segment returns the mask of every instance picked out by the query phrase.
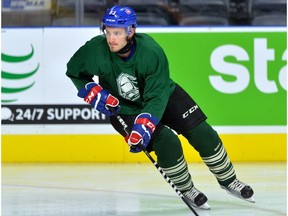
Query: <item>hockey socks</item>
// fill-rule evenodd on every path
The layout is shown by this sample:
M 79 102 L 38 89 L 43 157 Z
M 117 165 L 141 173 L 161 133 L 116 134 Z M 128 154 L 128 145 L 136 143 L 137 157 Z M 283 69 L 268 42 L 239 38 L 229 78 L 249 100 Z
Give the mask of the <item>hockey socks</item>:
M 227 186 L 233 181 L 236 177 L 235 171 L 233 165 L 230 160 L 220 138 L 215 130 L 205 121 L 196 127 L 184 135 L 192 146 L 198 151 L 202 159 L 208 167 L 211 172 L 213 173 L 220 185 Z
M 176 186 L 180 191 L 187 191 L 191 189 L 193 185 L 190 174 L 189 175 L 187 164 L 184 157 L 182 148 L 181 143 L 177 135 L 168 128 L 164 127 L 159 134 L 153 141 L 153 149 L 157 157 L 157 161 L 159 165 L 170 179 Z
M 226 186 L 232 182 L 235 178 L 236 176 L 235 171 L 231 162 L 221 142 L 220 142 L 216 148 L 218 148 L 215 154 L 211 156 L 207 157 L 202 157 L 203 160 L 208 167 L 211 172 L 213 173 L 220 185 L 222 185 Z
M 187 165 L 184 159 L 184 158 L 183 154 L 180 159 L 179 157 L 179 163 L 174 166 L 167 168 L 162 168 L 163 170 L 166 174 L 177 187 L 179 191 L 186 191 L 190 190 L 193 186 L 193 185 L 190 174 L 189 174 L 188 170 Z

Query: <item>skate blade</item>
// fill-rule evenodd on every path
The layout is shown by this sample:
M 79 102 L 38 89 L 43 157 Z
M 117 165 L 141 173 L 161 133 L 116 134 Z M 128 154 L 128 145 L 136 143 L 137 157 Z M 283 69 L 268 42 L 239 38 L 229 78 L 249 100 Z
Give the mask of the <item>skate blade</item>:
M 205 210 L 210 210 L 211 209 L 208 203 L 207 202 L 202 205 L 198 207 L 197 208 Z
M 195 205 L 195 204 L 190 202 L 189 204 L 193 207 L 199 209 L 206 210 L 210 210 L 211 209 L 208 203 L 207 202 L 200 206 Z
M 253 196 L 247 199 L 243 199 L 245 200 L 252 203 L 255 203 L 255 200 Z
M 255 203 L 255 200 L 253 196 L 249 198 L 246 199 L 242 197 L 236 195 L 226 190 L 227 193 L 233 196 L 246 201 L 253 203 Z

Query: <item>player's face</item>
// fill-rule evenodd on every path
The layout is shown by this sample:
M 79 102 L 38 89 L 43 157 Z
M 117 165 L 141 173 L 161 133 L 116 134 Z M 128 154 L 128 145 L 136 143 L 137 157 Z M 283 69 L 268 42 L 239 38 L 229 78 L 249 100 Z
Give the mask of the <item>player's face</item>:
M 127 33 L 125 29 L 126 28 L 114 28 L 106 27 L 105 30 L 106 39 L 109 46 L 111 52 L 117 52 L 123 48 L 127 43 Z

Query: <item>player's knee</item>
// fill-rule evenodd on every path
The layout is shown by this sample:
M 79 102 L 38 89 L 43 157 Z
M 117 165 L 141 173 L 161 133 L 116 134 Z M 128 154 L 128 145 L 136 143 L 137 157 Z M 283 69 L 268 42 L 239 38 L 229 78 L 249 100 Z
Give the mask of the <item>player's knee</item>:
M 178 137 L 174 132 L 169 129 L 165 127 L 161 131 L 155 140 L 153 140 L 153 150 L 154 150 L 157 157 L 158 164 L 163 167 L 168 167 L 176 165 L 178 163 L 177 161 L 183 154 L 181 143 Z
M 199 152 L 201 156 L 206 156 L 211 154 L 216 151 L 214 149 L 218 147 L 216 146 L 222 145 L 222 142 L 217 132 L 205 121 L 199 124 L 199 125 L 183 135 L 195 149 Z

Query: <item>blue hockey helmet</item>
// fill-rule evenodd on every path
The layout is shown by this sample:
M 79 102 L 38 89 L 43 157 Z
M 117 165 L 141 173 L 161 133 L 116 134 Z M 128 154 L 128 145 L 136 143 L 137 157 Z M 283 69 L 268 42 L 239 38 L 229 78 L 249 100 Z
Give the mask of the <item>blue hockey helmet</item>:
M 136 28 L 137 26 L 136 15 L 135 11 L 131 8 L 127 6 L 114 6 L 108 10 L 104 16 L 102 20 L 101 27 L 101 31 L 102 29 L 103 33 L 106 27 L 113 27 L 126 28 L 126 30 L 128 34 L 130 33 L 130 29 L 131 27 Z

